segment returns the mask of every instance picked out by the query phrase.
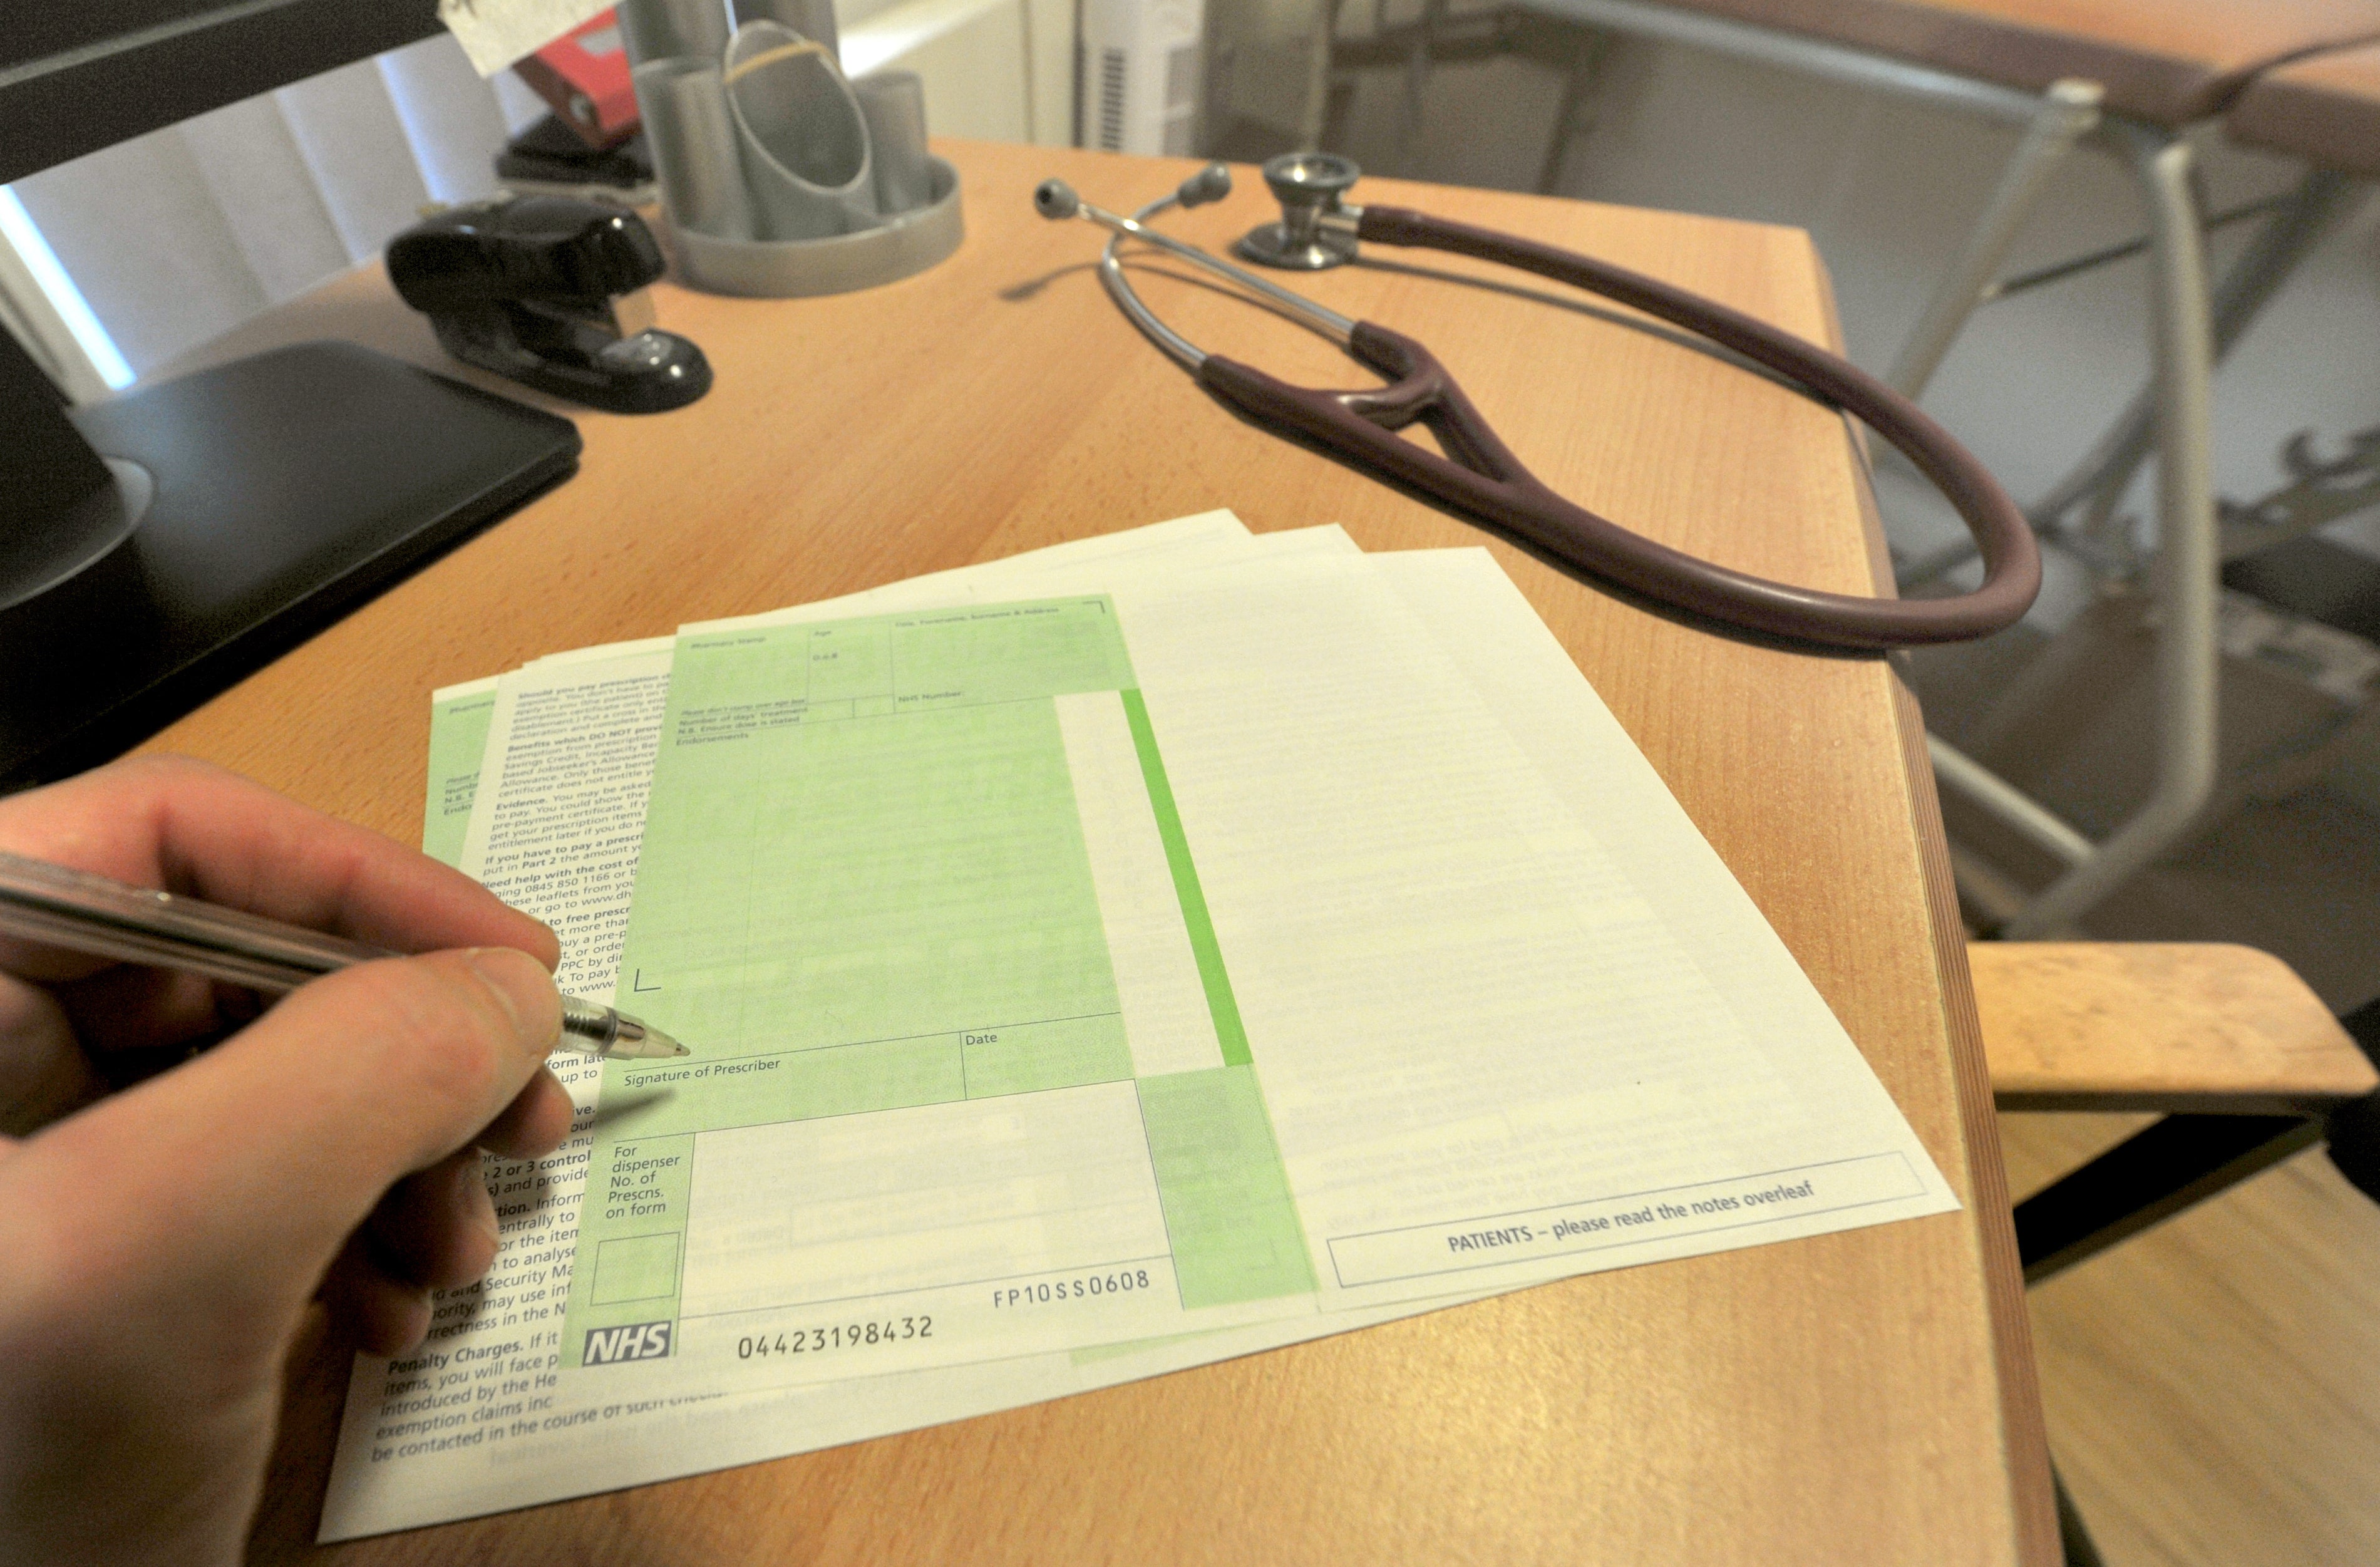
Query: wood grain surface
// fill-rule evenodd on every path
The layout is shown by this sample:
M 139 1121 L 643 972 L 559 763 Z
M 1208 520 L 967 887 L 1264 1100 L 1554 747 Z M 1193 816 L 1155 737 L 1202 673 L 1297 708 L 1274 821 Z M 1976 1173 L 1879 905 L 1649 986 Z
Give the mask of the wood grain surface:
M 2252 948 L 2228 943 L 2099 942 L 1975 944 L 1969 954 L 1995 1097 L 2003 1110 L 2088 1110 L 2269 1113 L 2311 1112 L 2380 1088 L 2380 1075 L 2319 997 L 2281 959 Z
M 2380 1562 L 2380 1381 L 2370 1371 L 2380 1356 L 2380 1208 L 2347 1182 L 2323 1151 L 2310 1149 L 2046 1282 L 2030 1294 L 2047 1409 L 2061 1473 L 2108 1567 L 2305 1567 Z M 2013 1189 L 2028 1194 L 2137 1132 L 2154 1116 L 2012 1113 L 2000 1118 Z
M 1928 1147 L 1967 1210 L 1888 1226 L 1589 1277 L 1304 1346 L 896 1438 L 321 1551 L 341 1562 L 1976 1562 L 2055 1561 L 2039 1413 L 1977 1043 L 1946 881 L 1925 879 L 1942 851 L 1915 714 L 1884 659 L 1824 656 L 1716 635 L 1568 579 L 1500 542 L 1495 552 L 1773 922 Z M 1098 289 L 1096 232 L 1032 215 L 1032 184 L 1061 173 L 1094 201 L 1125 209 L 1164 189 L 1191 164 L 1027 148 L 958 145 L 969 238 L 951 261 L 900 285 L 829 299 L 748 302 L 660 289 L 660 323 L 693 335 L 717 367 L 717 390 L 688 410 L 639 419 L 570 409 L 588 439 L 579 476 L 159 736 L 397 837 L 418 836 L 430 690 L 555 650 L 810 599 L 1223 504 L 1260 529 L 1339 522 L 1369 550 L 1480 543 L 1463 523 L 1234 419 L 1133 331 Z M 1872 589 L 1878 555 L 1857 451 L 1839 416 L 1618 310 L 1452 281 L 1488 269 L 1387 251 L 1302 286 L 1429 344 L 1542 478 L 1626 525 L 1737 567 L 1844 592 Z M 1574 246 L 1681 283 L 1825 342 L 1833 336 L 1825 281 L 1806 236 L 1791 229 L 1377 180 L 1364 193 Z M 339 1345 L 310 1343 L 295 1361 L 286 1429 L 252 1550 L 259 1561 L 307 1559 L 344 1376 Z M 1186 336 L 1312 384 L 1369 380 L 1319 339 L 1155 264 L 1138 268 L 1148 298 Z M 447 370 L 428 332 L 362 271 L 219 344 L 211 358 L 309 335 L 349 336 Z M 1171 223 L 1218 246 L 1266 214 L 1246 193 Z

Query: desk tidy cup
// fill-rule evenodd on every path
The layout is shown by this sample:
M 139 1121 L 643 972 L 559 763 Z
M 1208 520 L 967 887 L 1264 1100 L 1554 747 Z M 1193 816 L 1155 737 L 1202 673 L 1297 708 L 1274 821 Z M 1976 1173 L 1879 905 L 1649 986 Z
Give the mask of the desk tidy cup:
M 718 293 L 761 297 L 823 295 L 869 287 L 924 271 L 956 250 L 964 233 L 956 172 L 928 152 L 922 85 L 913 73 L 884 71 L 855 82 L 844 78 L 832 43 L 786 25 L 810 7 L 792 0 L 768 15 L 748 15 L 718 49 L 637 60 L 633 79 L 661 184 L 677 275 L 688 285 Z M 632 0 L 629 42 L 700 38 L 698 29 L 672 21 L 684 0 Z
M 765 19 L 738 28 L 728 47 L 721 79 L 734 123 L 747 188 L 753 194 L 758 237 L 781 241 L 823 238 L 875 227 L 878 221 L 869 128 L 855 93 L 826 46 Z

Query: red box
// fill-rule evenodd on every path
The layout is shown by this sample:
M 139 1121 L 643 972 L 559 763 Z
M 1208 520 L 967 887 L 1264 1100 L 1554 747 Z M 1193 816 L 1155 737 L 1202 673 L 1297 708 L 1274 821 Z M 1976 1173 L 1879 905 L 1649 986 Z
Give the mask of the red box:
M 555 115 L 592 148 L 606 148 L 621 142 L 637 128 L 640 119 L 632 89 L 629 65 L 613 11 L 606 10 L 565 36 L 516 63 L 512 69 L 554 108 Z

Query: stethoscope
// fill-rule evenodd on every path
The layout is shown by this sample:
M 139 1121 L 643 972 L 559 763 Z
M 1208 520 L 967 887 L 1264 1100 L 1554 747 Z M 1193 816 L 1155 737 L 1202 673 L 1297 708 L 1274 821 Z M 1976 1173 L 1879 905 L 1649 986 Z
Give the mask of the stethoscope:
M 1973 534 L 1986 568 L 1983 585 L 1963 596 L 1914 601 L 1830 594 L 1755 577 L 1659 545 L 1565 500 L 1538 481 L 1497 436 L 1453 379 L 1421 344 L 1384 327 L 1353 320 L 1199 248 L 1146 226 L 1158 213 L 1214 202 L 1231 192 L 1230 171 L 1216 163 L 1128 217 L 1087 204 L 1062 180 L 1048 180 L 1035 190 L 1036 210 L 1051 220 L 1080 216 L 1113 232 L 1098 266 L 1102 282 L 1124 314 L 1215 396 L 1261 426 L 1300 436 L 1363 470 L 1416 490 L 1572 567 L 1663 603 L 1740 627 L 1818 645 L 1860 649 L 1949 642 L 1983 636 L 2012 625 L 2033 602 L 2042 580 L 2037 545 L 2021 513 L 1981 464 L 1914 404 L 1844 360 L 1732 309 L 1634 273 L 1557 248 L 1401 209 L 1343 202 L 1360 171 L 1345 158 L 1307 152 L 1271 159 L 1263 173 L 1283 213 L 1239 242 L 1242 256 L 1275 267 L 1318 271 L 1355 259 L 1359 241 L 1431 248 L 1496 261 L 1574 285 L 1684 328 L 1770 370 L 1861 419 L 1910 458 L 1954 505 Z M 1297 387 L 1195 346 L 1159 320 L 1134 290 L 1118 258 L 1124 239 L 1133 237 L 1224 278 L 1330 339 L 1390 383 L 1378 388 L 1337 392 Z M 1439 438 L 1444 456 L 1392 433 L 1419 420 Z

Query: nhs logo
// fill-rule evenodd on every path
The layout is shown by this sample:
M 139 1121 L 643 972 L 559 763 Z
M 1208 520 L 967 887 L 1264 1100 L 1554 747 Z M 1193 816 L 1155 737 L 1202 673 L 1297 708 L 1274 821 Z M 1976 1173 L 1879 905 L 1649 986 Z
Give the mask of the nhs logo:
M 582 1365 L 587 1367 L 667 1356 L 671 1352 L 674 1323 L 665 1321 L 588 1330 L 582 1354 Z

